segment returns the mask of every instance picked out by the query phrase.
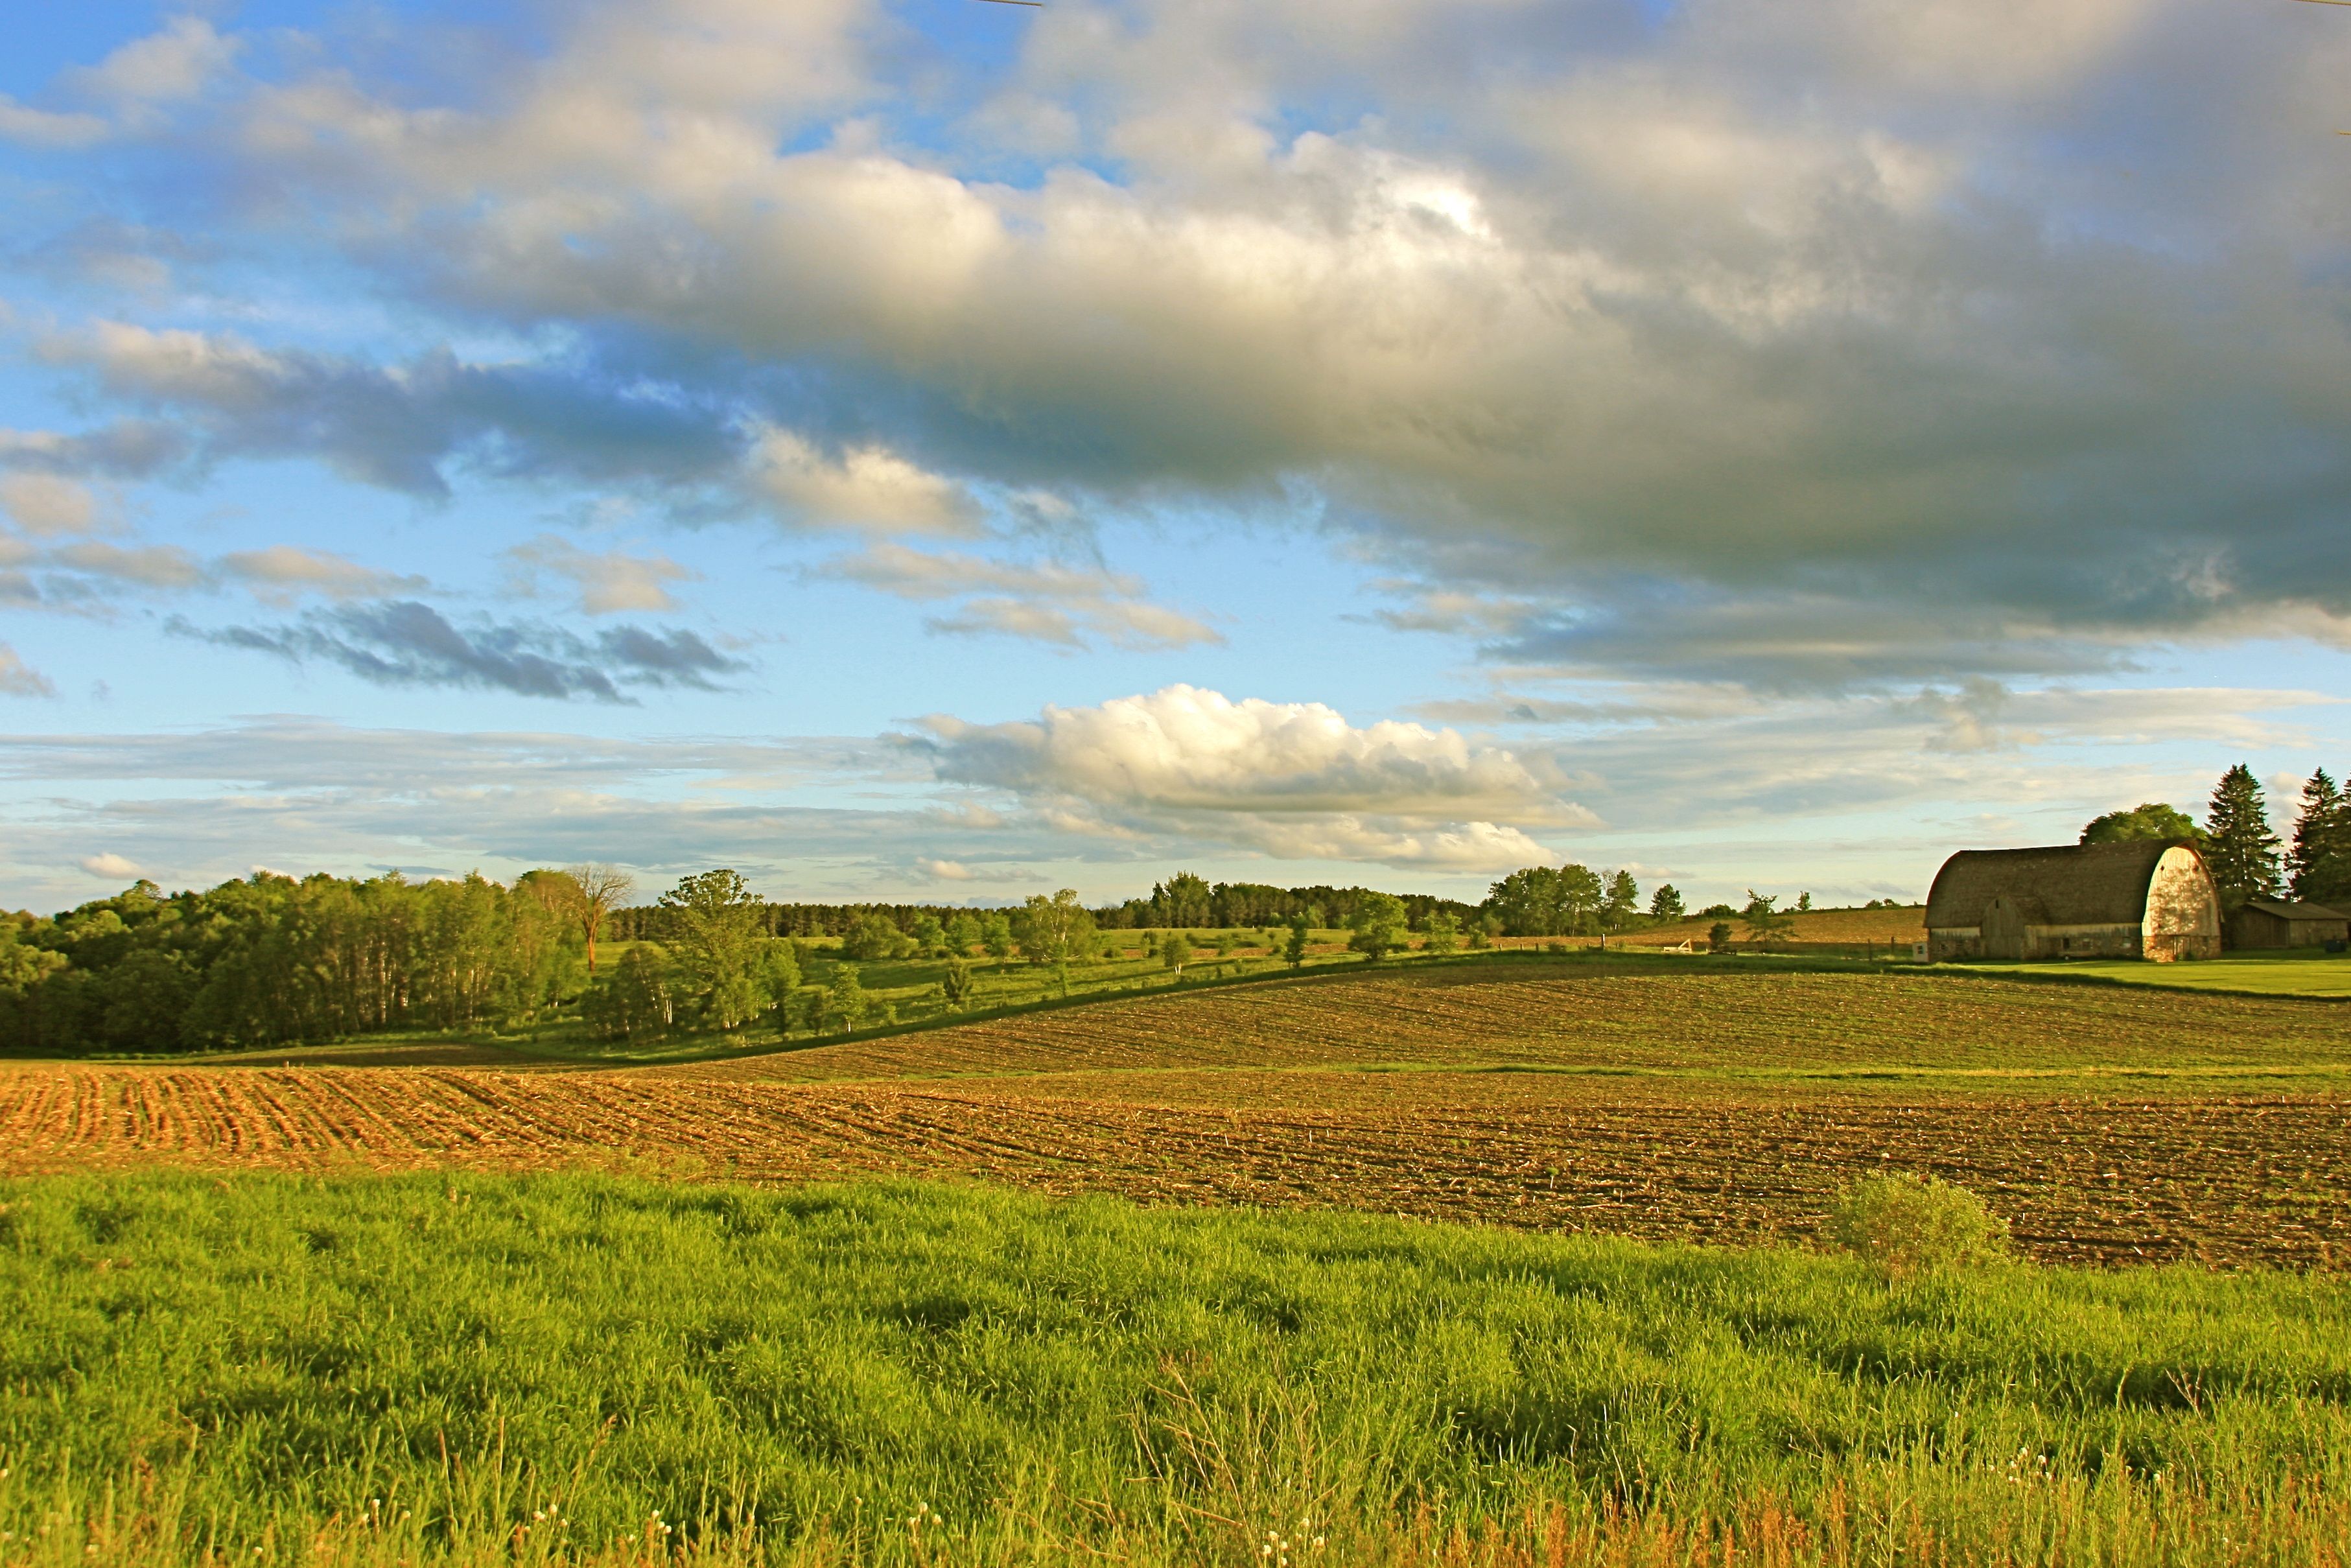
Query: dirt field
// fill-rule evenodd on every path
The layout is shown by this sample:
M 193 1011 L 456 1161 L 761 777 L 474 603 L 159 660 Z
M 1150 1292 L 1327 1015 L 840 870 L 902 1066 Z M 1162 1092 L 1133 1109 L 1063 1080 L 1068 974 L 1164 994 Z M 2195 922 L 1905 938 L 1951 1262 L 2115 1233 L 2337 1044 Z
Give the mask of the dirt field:
M 1701 973 L 1661 977 L 1563 966 L 1554 974 L 1353 977 L 1126 1002 L 722 1063 L 621 1071 L 512 1071 L 474 1067 L 0 1067 L 0 1171 L 27 1172 L 165 1160 L 216 1167 L 643 1165 L 768 1180 L 871 1172 L 961 1174 L 1060 1192 L 1097 1189 L 1162 1201 L 1340 1206 L 1532 1227 L 1736 1240 L 1812 1235 L 1835 1193 L 1858 1174 L 1886 1167 L 1934 1171 L 1985 1193 L 2035 1256 L 2079 1261 L 2176 1259 L 2325 1267 L 2351 1265 L 2351 1019 L 2340 1004 L 2180 995 L 1927 976 Z

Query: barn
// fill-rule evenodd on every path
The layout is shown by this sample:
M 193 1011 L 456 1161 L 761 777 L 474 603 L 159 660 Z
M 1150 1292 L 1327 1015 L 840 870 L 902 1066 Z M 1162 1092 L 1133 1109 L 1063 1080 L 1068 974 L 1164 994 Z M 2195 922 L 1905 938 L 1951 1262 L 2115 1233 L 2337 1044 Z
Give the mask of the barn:
M 2185 843 L 2134 840 L 2116 843 L 1959 852 L 1946 861 L 1930 891 L 1926 916 L 1929 956 L 1935 962 L 1968 959 L 2144 958 L 2158 962 L 2216 956 L 2222 946 L 2219 891 L 2196 849 Z
M 2233 948 L 2290 948 L 2317 946 L 2329 942 L 2342 942 L 2351 936 L 2351 916 L 2332 907 L 2314 904 L 2256 898 L 2249 900 L 2229 916 L 2226 925 L 2229 946 Z

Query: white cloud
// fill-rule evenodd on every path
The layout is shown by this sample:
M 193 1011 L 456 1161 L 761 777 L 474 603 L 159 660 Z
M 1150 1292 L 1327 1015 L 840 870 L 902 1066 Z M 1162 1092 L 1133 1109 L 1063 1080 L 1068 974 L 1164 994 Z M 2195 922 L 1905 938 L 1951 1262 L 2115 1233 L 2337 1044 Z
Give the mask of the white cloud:
M 309 592 L 338 601 L 422 592 L 428 585 L 423 578 L 368 568 L 339 553 L 278 544 L 256 551 L 233 552 L 221 558 L 218 568 L 225 575 L 246 582 L 257 599 L 278 604 L 289 603 Z
M 110 879 L 120 879 L 134 877 L 140 873 L 140 868 L 135 862 L 119 854 L 105 852 L 83 858 L 77 862 L 81 870 L 92 875 Z
M 1065 832 L 1196 835 L 1282 858 L 1317 858 L 1457 867 L 1522 864 L 1545 853 L 1518 825 L 1590 824 L 1591 813 L 1562 798 L 1542 767 L 1499 747 L 1473 745 L 1457 732 L 1389 721 L 1357 728 L 1328 706 L 1229 699 L 1216 692 L 1181 685 L 1085 708 L 1048 707 L 1040 720 L 981 726 L 942 716 L 924 721 L 941 779 L 1009 791 Z
M 179 546 L 121 547 L 92 540 L 65 546 L 48 553 L 50 562 L 79 572 L 152 590 L 185 590 L 204 586 L 211 575 L 205 564 Z
M 499 318 L 656 345 L 653 360 L 782 371 L 743 406 L 750 489 L 800 520 L 893 533 L 976 529 L 975 490 L 1069 486 L 1220 499 L 1307 484 L 1396 562 L 1464 592 L 1496 587 L 1594 612 L 1645 591 L 1655 638 L 1586 639 L 1590 661 L 1625 670 L 1719 617 L 1715 596 L 1753 602 L 1741 680 L 1851 684 L 1886 645 L 1803 646 L 1819 603 L 1878 614 L 1968 669 L 2078 668 L 2113 647 L 2265 617 L 2351 614 L 2351 572 L 2317 570 L 2351 481 L 2330 421 L 2351 386 L 2332 339 L 2341 236 L 2301 219 L 2335 196 L 2321 125 L 2351 45 L 2314 25 L 2231 30 L 2179 0 L 2059 0 L 2050 6 L 1839 0 L 1801 13 L 1699 0 L 1647 30 L 1591 7 L 1388 0 L 1374 7 L 1155 4 L 1044 16 L 947 147 L 898 132 L 908 82 L 860 6 L 672 0 L 580 8 L 492 94 L 435 101 L 340 66 L 249 88 L 216 156 L 332 214 L 354 255 Z M 1072 612 L 1022 601 L 963 608 L 942 624 L 1052 639 L 1083 634 Z M 998 162 L 1062 150 L 1066 163 L 1001 183 Z M 1333 100 L 1370 111 L 1300 131 L 1298 106 Z
M 700 574 L 663 555 L 635 556 L 618 551 L 589 552 L 555 535 L 543 535 L 502 552 L 512 570 L 513 585 L 526 596 L 536 591 L 536 577 L 541 572 L 568 580 L 578 594 L 580 609 L 590 615 L 635 611 L 668 612 L 678 608 L 668 584 L 700 580 Z
M 885 533 L 965 534 L 976 531 L 979 511 L 962 486 L 878 444 L 854 445 L 829 455 L 791 431 L 770 427 L 758 433 L 751 460 L 754 486 L 800 521 L 820 527 L 846 527 Z
M 1015 564 L 964 553 L 924 552 L 886 540 L 820 568 L 820 575 L 861 583 L 918 602 L 961 599 L 955 612 L 925 622 L 935 632 L 970 635 L 1005 635 L 1074 648 L 1084 647 L 1090 637 L 1130 649 L 1165 649 L 1222 642 L 1221 635 L 1193 616 L 1145 601 L 1146 586 L 1130 575 L 1052 562 Z
M 55 695 L 55 685 L 42 674 L 29 665 L 7 643 L 0 643 L 0 694 L 15 696 L 50 696 Z
M 0 93 L 0 140 L 40 147 L 72 148 L 86 146 L 104 139 L 110 132 L 109 121 L 99 116 L 84 112 L 57 112 L 31 108 Z
M 99 524 L 98 502 L 87 485 L 51 474 L 22 472 L 0 475 L 0 512 L 26 532 L 41 535 L 78 534 L 89 531 Z
M 914 863 L 917 871 L 931 881 L 965 882 L 975 880 L 975 873 L 967 865 L 956 861 L 927 858 L 918 858 Z
M 242 47 L 237 39 L 223 36 L 201 17 L 183 16 L 172 19 L 162 30 L 119 47 L 94 68 L 69 73 L 68 81 L 81 93 L 130 108 L 173 103 L 195 97 L 229 68 Z

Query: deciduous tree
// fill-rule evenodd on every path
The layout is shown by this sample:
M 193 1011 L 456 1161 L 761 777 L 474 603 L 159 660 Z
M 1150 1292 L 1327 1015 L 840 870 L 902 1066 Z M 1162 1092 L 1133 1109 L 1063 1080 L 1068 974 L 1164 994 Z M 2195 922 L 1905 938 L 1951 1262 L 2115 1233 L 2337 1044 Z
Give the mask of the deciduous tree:
M 565 867 L 561 874 L 573 885 L 572 914 L 585 936 L 588 970 L 592 977 L 596 965 L 596 944 L 602 924 L 614 909 L 620 908 L 633 890 L 633 880 L 617 866 L 601 862 L 585 862 Z

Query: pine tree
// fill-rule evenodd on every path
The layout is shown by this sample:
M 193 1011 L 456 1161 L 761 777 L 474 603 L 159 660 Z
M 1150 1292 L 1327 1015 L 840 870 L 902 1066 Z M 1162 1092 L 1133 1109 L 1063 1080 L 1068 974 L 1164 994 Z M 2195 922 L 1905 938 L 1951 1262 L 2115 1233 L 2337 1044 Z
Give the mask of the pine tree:
M 2275 897 L 2280 890 L 2280 841 L 2268 823 L 2262 789 L 2250 768 L 2241 762 L 2223 774 L 2210 801 L 2206 825 L 2205 860 L 2227 905 L 2233 907 L 2252 897 Z
M 2305 784 L 2289 859 L 2292 892 L 2295 898 L 2326 904 L 2351 895 L 2351 803 L 2339 791 L 2335 782 L 2322 768 Z

